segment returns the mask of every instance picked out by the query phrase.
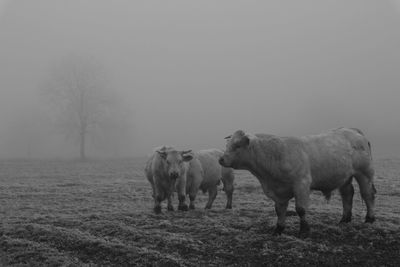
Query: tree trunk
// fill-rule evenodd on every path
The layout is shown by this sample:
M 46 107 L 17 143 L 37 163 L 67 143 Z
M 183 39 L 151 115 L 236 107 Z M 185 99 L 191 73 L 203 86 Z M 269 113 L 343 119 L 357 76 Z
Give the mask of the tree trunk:
M 85 150 L 85 139 L 87 131 L 86 132 L 87 126 L 87 122 L 85 114 L 85 91 L 84 89 L 80 89 L 79 100 L 79 108 L 78 112 L 80 125 L 80 160 L 82 160 L 82 161 L 86 159 Z
M 81 131 L 80 136 L 80 160 L 84 160 L 86 159 L 85 148 L 85 141 L 86 133 L 85 131 Z

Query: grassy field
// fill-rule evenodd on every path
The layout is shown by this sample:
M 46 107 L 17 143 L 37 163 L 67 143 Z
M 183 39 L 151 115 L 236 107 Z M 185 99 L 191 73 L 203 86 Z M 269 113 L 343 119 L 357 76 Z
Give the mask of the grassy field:
M 356 186 L 352 224 L 338 225 L 341 215 L 341 204 L 339 194 L 335 193 L 329 203 L 317 192 L 313 192 L 309 216 L 312 233 L 308 239 L 298 238 L 298 217 L 288 217 L 285 234 L 277 237 L 272 235 L 276 220 L 272 202 L 263 193 L 257 180 L 245 171 L 236 174 L 233 210 L 225 210 L 225 194 L 220 190 L 212 210 L 205 211 L 206 195 L 199 193 L 197 210 L 185 212 L 178 211 L 168 212 L 163 202 L 163 214 L 155 215 L 152 211 L 151 189 L 143 174 L 144 159 L 91 161 L 85 163 L 72 161 L 0 161 L 0 266 L 244 266 L 289 266 L 300 265 L 323 266 L 400 266 L 400 160 L 392 159 L 376 160 L 376 187 L 378 191 L 376 202 L 377 220 L 375 224 L 364 224 L 365 208 Z M 293 211 L 293 202 L 289 207 Z

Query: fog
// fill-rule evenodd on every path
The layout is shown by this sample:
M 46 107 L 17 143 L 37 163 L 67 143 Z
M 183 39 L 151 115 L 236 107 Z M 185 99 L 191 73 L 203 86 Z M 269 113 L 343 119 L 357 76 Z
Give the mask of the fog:
M 246 131 L 298 136 L 315 133 L 342 126 L 361 128 L 372 142 L 374 155 L 381 157 L 397 156 L 400 151 L 400 108 L 398 104 L 400 93 L 400 6 L 397 1 L 382 0 L 288 1 L 208 1 L 36 0 L 0 1 L 0 154 L 2 158 L 35 157 L 40 158 L 77 156 L 78 147 L 63 136 L 47 121 L 49 110 L 40 89 L 50 75 L 53 65 L 72 54 L 94 57 L 105 67 L 111 88 L 129 107 L 131 126 L 125 128 L 111 145 L 87 144 L 88 155 L 93 157 L 130 156 L 143 156 L 151 152 L 154 147 L 164 144 L 174 145 L 180 149 L 224 148 L 224 137 L 239 129 Z

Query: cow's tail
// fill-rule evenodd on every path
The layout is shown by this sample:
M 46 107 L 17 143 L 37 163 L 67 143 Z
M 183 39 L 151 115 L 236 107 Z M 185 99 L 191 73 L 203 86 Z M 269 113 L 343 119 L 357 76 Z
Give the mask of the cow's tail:
M 371 144 L 368 140 L 368 145 L 370 157 L 371 161 L 372 159 L 372 153 Z
M 367 140 L 368 147 L 368 151 L 370 156 L 371 161 L 372 159 L 372 155 L 371 144 L 369 140 Z M 366 139 L 365 135 L 360 129 L 356 128 L 349 128 L 355 131 L 359 134 L 365 137 Z

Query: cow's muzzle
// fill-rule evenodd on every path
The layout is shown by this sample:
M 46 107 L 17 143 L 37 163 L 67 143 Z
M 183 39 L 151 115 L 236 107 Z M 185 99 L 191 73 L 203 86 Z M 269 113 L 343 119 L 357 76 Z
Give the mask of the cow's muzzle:
M 176 179 L 179 177 L 179 173 L 177 172 L 171 172 L 170 174 L 170 178 L 175 180 Z

